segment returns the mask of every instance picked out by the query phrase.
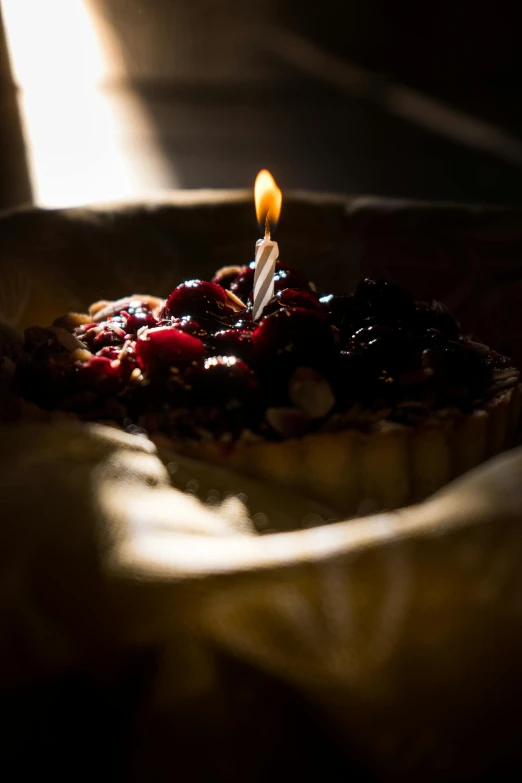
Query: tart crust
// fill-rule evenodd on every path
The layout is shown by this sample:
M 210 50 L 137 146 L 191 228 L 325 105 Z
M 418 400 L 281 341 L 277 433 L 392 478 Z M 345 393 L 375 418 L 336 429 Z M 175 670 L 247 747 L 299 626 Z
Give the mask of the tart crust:
M 455 478 L 517 442 L 522 404 L 522 386 L 517 375 L 512 375 L 512 387 L 502 391 L 470 415 L 448 410 L 437 411 L 424 423 L 414 426 L 383 421 L 377 422 L 369 433 L 353 428 L 330 433 L 318 433 L 279 442 L 261 441 L 246 443 L 224 444 L 173 439 L 172 443 L 178 451 L 302 493 L 315 500 L 325 503 L 345 514 L 356 515 L 395 508 L 421 501 Z

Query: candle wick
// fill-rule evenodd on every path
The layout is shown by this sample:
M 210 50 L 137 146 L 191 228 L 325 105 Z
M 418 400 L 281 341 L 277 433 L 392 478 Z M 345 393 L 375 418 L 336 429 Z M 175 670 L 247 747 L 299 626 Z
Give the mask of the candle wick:
M 270 210 L 267 213 L 265 221 L 265 239 L 270 239 Z

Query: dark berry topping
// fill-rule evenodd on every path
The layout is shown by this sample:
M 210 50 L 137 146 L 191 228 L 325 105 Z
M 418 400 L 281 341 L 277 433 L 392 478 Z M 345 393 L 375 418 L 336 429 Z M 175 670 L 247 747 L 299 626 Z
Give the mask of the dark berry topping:
M 286 288 L 277 292 L 265 308 L 262 314 L 265 316 L 275 312 L 283 307 L 300 307 L 312 310 L 324 315 L 324 309 L 316 295 L 309 291 L 301 289 Z
M 189 369 L 184 375 L 185 383 L 191 393 L 193 405 L 206 407 L 223 406 L 231 410 L 251 402 L 257 389 L 256 377 L 247 364 L 235 356 L 214 356 Z
M 391 282 L 384 280 L 374 280 L 367 278 L 359 284 L 354 295 L 355 303 L 370 315 L 374 314 L 378 316 L 389 317 L 399 320 L 412 315 L 415 310 L 415 305 L 412 299 Z
M 239 273 L 231 284 L 229 289 L 240 298 L 245 303 L 253 289 L 255 269 L 255 262 L 253 262 L 248 266 L 242 267 Z
M 414 316 L 413 325 L 421 330 L 435 329 L 450 338 L 457 339 L 460 332 L 460 326 L 458 322 L 442 302 L 433 301 L 431 305 L 421 302 L 417 302 Z
M 292 289 L 299 289 L 310 290 L 310 284 L 303 274 L 295 270 L 276 264 L 276 272 L 274 276 L 274 289 L 276 292 L 287 288 Z
M 97 356 L 93 356 L 85 363 L 77 363 L 78 374 L 83 387 L 93 391 L 104 394 L 117 392 L 122 386 L 125 381 L 128 374 L 122 364 L 117 360 L 113 360 L 107 357 Z
M 243 268 L 239 266 L 227 266 L 220 269 L 212 279 L 212 283 L 215 283 L 226 289 L 230 290 L 232 284 L 236 279 Z
M 500 354 L 493 350 L 490 350 L 484 359 L 484 364 L 487 369 L 505 369 L 513 366 L 512 360 Z
M 96 353 L 96 356 L 101 357 L 107 358 L 112 361 L 119 358 L 121 349 L 117 347 L 111 346 L 104 347 Z
M 256 360 L 260 363 L 267 365 L 278 357 L 289 357 L 295 354 L 306 357 L 311 361 L 320 357 L 327 358 L 333 347 L 334 340 L 332 330 L 324 317 L 318 313 L 301 307 L 290 307 L 282 309 L 263 319 L 252 335 L 252 341 Z
M 310 290 L 310 285 L 305 276 L 301 273 L 294 270 L 277 261 L 274 277 L 274 291 L 277 292 L 287 288 Z M 255 268 L 255 262 L 252 262 L 248 267 L 244 267 L 231 285 L 230 290 L 238 296 L 245 303 L 250 299 L 253 292 Z
M 181 318 L 175 318 L 167 325 L 169 325 L 178 330 L 203 340 L 208 336 L 208 330 L 197 321 L 190 317 L 185 317 Z
M 303 275 L 277 262 L 273 296 L 258 323 L 252 320 L 254 265 L 222 268 L 211 283 L 195 279 L 181 284 L 169 296 L 160 314 L 161 300 L 129 297 L 93 309 L 92 323 L 78 325 L 74 330 L 28 329 L 17 372 L 17 383 L 24 397 L 49 409 L 59 407 L 77 412 L 85 418 L 130 418 L 153 431 L 158 430 L 191 438 L 213 437 L 228 442 L 250 429 L 263 438 L 298 437 L 321 428 L 371 425 L 374 416 L 406 424 L 418 424 L 439 408 L 472 412 L 495 388 L 495 377 L 505 383 L 513 362 L 474 339 L 462 336 L 459 324 L 443 304 L 415 302 L 389 281 L 365 279 L 353 294 L 317 296 Z
M 121 345 L 125 339 L 126 331 L 126 319 L 122 318 L 112 318 L 107 321 L 97 324 L 82 334 L 79 338 L 94 352 L 99 351 L 102 347 L 109 346 Z
M 321 297 L 320 302 L 327 315 L 329 322 L 336 327 L 339 331 L 342 343 L 345 344 L 351 335 L 364 325 L 367 314 L 357 303 L 353 295 L 343 295 L 341 296 L 330 295 Z
M 382 368 L 397 369 L 412 361 L 412 350 L 411 335 L 404 329 L 399 327 L 371 326 L 357 331 L 352 340 L 352 349 L 357 350 L 363 350 L 368 362 L 375 364 Z
M 173 317 L 196 317 L 209 318 L 225 315 L 228 311 L 226 291 L 219 285 L 199 280 L 192 280 L 178 286 L 168 297 L 165 308 L 165 313 Z
M 252 308 L 250 307 L 246 309 L 231 313 L 222 319 L 223 328 L 245 329 L 250 330 L 256 326 L 252 319 Z
M 205 352 L 204 344 L 197 338 L 173 328 L 165 327 L 160 327 L 148 331 L 144 336 L 139 338 L 136 343 L 136 356 L 139 366 L 144 370 L 153 371 L 162 367 L 172 366 L 177 367 L 184 367 L 202 358 Z
M 471 348 L 468 342 L 464 342 L 449 340 L 441 351 L 442 358 L 446 365 L 448 373 L 453 381 L 474 383 L 477 378 L 483 371 L 483 363 L 480 356 Z
M 146 312 L 137 311 L 135 314 L 129 315 L 124 328 L 126 333 L 130 335 L 134 335 L 144 326 L 151 328 L 157 327 L 158 323 L 152 315 Z
M 221 331 L 214 334 L 211 342 L 213 350 L 216 354 L 224 356 L 235 356 L 250 364 L 252 360 L 253 351 L 252 344 L 252 330 L 235 328 Z

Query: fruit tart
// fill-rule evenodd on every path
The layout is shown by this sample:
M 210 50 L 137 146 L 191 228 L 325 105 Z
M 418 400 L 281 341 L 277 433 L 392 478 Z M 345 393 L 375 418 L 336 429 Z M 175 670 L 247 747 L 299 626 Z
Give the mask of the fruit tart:
M 14 357 L 16 394 L 23 402 L 20 410 L 57 411 L 83 420 L 110 421 L 130 431 L 141 431 L 183 454 L 230 467 L 239 472 L 289 487 L 350 515 L 393 508 L 424 498 L 456 476 L 516 442 L 522 398 L 519 373 L 510 359 L 462 332 L 459 324 L 441 302 L 416 302 L 387 280 L 363 280 L 352 294 L 321 294 L 299 273 L 280 263 L 276 267 L 274 296 L 257 322 L 252 319 L 253 266 L 221 268 L 212 281 L 190 280 L 180 285 L 164 300 L 142 294 L 94 304 L 86 314 L 68 314 L 48 328 L 28 328 L 23 346 Z

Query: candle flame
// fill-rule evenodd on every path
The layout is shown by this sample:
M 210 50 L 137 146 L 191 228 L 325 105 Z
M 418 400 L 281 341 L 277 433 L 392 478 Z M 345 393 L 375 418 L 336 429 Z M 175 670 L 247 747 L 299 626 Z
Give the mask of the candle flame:
M 265 169 L 260 171 L 256 177 L 255 186 L 255 202 L 257 219 L 261 228 L 265 226 L 265 235 L 270 235 L 270 228 L 275 229 L 280 216 L 282 201 L 282 193 L 269 171 Z

